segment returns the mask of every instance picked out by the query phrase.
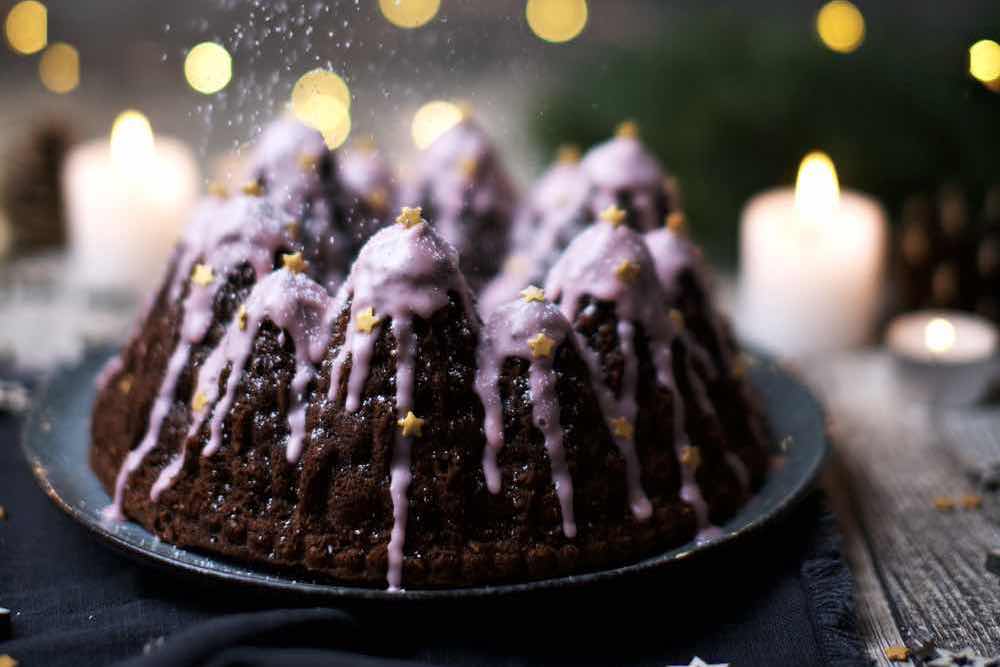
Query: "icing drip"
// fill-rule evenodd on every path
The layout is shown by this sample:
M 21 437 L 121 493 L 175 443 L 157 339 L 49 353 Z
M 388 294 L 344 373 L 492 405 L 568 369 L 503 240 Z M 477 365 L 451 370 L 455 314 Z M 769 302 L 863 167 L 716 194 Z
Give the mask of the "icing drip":
M 387 579 L 390 590 L 400 590 L 402 579 L 406 526 L 408 514 L 408 492 L 412 476 L 410 468 L 412 437 L 406 437 L 397 432 L 390 470 L 390 493 L 393 505 L 393 525 L 388 546 L 388 566 Z M 404 415 L 412 409 L 414 370 L 414 356 L 416 341 L 412 331 L 410 320 L 403 318 L 393 318 L 392 329 L 397 346 L 396 366 L 397 406 L 397 414 Z
M 593 187 L 590 199 L 591 212 L 595 218 L 610 205 L 622 205 L 619 198 L 623 193 L 628 196 L 628 204 L 635 214 L 635 218 L 630 222 L 640 230 L 653 230 L 660 225 L 667 210 L 663 210 L 670 204 L 664 185 L 664 172 L 660 164 L 645 148 L 635 136 L 619 135 L 590 149 L 582 160 L 582 167 Z
M 197 436 L 209 414 L 209 438 L 202 451 L 203 456 L 212 456 L 221 447 L 225 418 L 229 415 L 242 374 L 250 357 L 259 327 L 266 319 L 291 336 L 295 348 L 296 368 L 290 387 L 289 434 L 286 450 L 286 460 L 293 465 L 300 458 L 305 437 L 306 391 L 315 374 L 315 365 L 322 360 L 329 337 L 329 329 L 323 327 L 330 299 L 325 289 L 303 274 L 281 269 L 270 274 L 254 286 L 239 316 L 230 323 L 222 340 L 205 361 L 199 372 L 195 393 L 203 404 L 191 424 L 186 440 Z M 184 448 L 161 474 L 151 491 L 154 500 L 170 485 L 183 463 Z M 223 395 L 218 394 L 222 374 L 226 368 L 230 369 Z
M 699 290 L 707 299 L 711 291 L 711 283 L 701 250 L 685 235 L 663 226 L 645 234 L 644 237 L 654 259 L 657 275 L 665 292 L 668 304 L 676 305 L 681 295 L 680 277 L 686 273 L 692 276 Z M 705 313 L 725 360 L 735 353 L 731 348 L 721 320 L 713 307 L 706 307 Z
M 658 279 L 665 293 L 666 303 L 669 307 L 678 306 L 681 293 L 680 276 L 686 273 L 693 277 L 699 289 L 706 299 L 710 293 L 708 273 L 703 260 L 702 251 L 685 235 L 664 226 L 645 234 L 644 238 L 654 260 Z M 689 334 L 686 328 L 680 333 L 687 350 L 698 358 L 714 380 L 719 374 L 719 364 L 731 368 L 734 351 L 731 347 L 722 320 L 710 304 L 706 304 L 704 312 L 721 355 L 721 359 L 714 359 L 706 346 Z M 750 489 L 749 473 L 745 465 L 733 452 L 727 451 L 724 456 L 727 464 L 736 476 L 745 492 Z M 703 409 L 711 413 L 715 412 L 703 383 L 692 370 L 688 370 L 692 385 L 698 393 Z
M 483 469 L 489 492 L 496 494 L 501 490 L 501 477 L 496 458 L 504 442 L 502 407 L 499 384 L 503 363 L 508 358 L 528 359 L 533 423 L 543 435 L 556 492 L 560 503 L 564 534 L 571 539 L 577 535 L 573 509 L 573 486 L 563 447 L 563 432 L 560 420 L 560 406 L 556 390 L 557 376 L 553 366 L 554 350 L 568 339 L 572 342 L 570 324 L 554 304 L 523 298 L 500 307 L 488 320 L 478 350 L 476 390 L 484 406 L 484 426 L 487 442 L 483 455 Z M 539 333 L 551 340 L 550 354 L 536 354 L 531 345 Z
M 187 285 L 187 294 L 182 302 L 179 339 L 168 361 L 165 373 L 152 407 L 147 430 L 139 444 L 128 454 L 117 475 L 113 503 L 105 512 L 106 517 L 122 520 L 124 491 L 129 477 L 158 443 L 163 423 L 173 405 L 178 381 L 190 358 L 193 347 L 205 339 L 212 321 L 215 297 L 230 271 L 245 262 L 251 266 L 258 279 L 271 270 L 275 252 L 281 247 L 294 247 L 295 241 L 288 234 L 288 221 L 268 201 L 250 197 L 240 197 L 228 200 L 205 200 L 181 240 L 178 262 L 168 292 L 176 302 Z M 198 266 L 198 282 L 192 277 Z
M 470 280 L 481 282 L 495 274 L 500 260 L 506 253 L 516 193 L 511 181 L 501 164 L 496 149 L 480 126 L 469 117 L 439 136 L 422 156 L 418 178 L 404 194 L 403 201 L 423 202 L 433 214 L 435 225 L 442 237 L 454 246 L 463 261 L 462 265 Z
M 638 381 L 637 360 L 635 352 L 636 323 L 641 324 L 649 345 L 658 385 L 672 390 L 679 404 L 681 398 L 674 385 L 671 346 L 674 333 L 663 306 L 663 297 L 653 268 L 653 261 L 640 235 L 623 225 L 616 226 L 601 222 L 593 225 L 578 236 L 549 273 L 546 289 L 551 298 L 558 299 L 563 313 L 572 322 L 577 317 L 581 300 L 586 294 L 600 301 L 613 303 L 618 321 L 617 333 L 624 362 L 624 372 L 620 394 L 616 397 L 609 387 L 599 379 L 603 377 L 600 356 L 583 341 L 578 345 L 589 368 L 592 382 L 606 420 L 626 465 L 629 494 L 633 512 L 639 518 L 648 517 L 652 509 L 641 485 L 641 473 L 631 433 L 622 429 L 622 418 L 632 429 L 636 421 L 638 409 L 636 395 Z M 619 270 L 623 265 L 633 268 L 624 278 Z
M 121 354 L 116 354 L 108 359 L 102 367 L 94 381 L 95 387 L 99 393 L 103 391 L 110 383 L 112 379 L 124 369 L 124 363 Z
M 328 400 L 337 401 L 344 367 L 351 360 L 343 409 L 354 413 L 361 405 L 362 393 L 370 371 L 370 364 L 382 325 L 388 320 L 396 343 L 396 411 L 401 420 L 413 407 L 413 402 L 417 340 L 412 328 L 414 318 L 429 319 L 436 312 L 448 305 L 450 292 L 461 298 L 470 325 L 476 327 L 477 319 L 466 280 L 457 269 L 457 252 L 424 221 L 395 224 L 378 231 L 362 249 L 338 297 L 340 313 L 350 298 L 350 310 L 344 341 L 332 360 Z M 408 503 L 408 488 L 411 480 L 410 453 L 412 438 L 397 432 L 390 473 L 390 492 L 393 504 L 393 523 L 388 550 L 388 582 L 391 590 L 398 590 L 401 585 Z

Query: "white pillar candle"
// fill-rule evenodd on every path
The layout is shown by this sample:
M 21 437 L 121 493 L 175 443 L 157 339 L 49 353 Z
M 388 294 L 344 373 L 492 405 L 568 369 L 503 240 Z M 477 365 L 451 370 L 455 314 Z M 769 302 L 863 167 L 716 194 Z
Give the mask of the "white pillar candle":
M 840 191 L 833 163 L 823 153 L 810 153 L 801 164 L 795 189 L 780 188 L 757 195 L 746 204 L 741 221 L 741 264 L 736 325 L 740 335 L 755 345 L 784 356 L 798 357 L 850 347 L 865 342 L 871 335 L 880 300 L 887 235 L 884 211 L 874 199 L 858 192 Z
M 190 214 L 198 192 L 199 171 L 192 153 L 182 142 L 166 137 L 154 137 L 148 122 L 139 112 L 126 111 L 116 120 L 110 140 L 95 140 L 75 148 L 68 157 L 62 178 L 69 224 L 71 256 L 74 274 L 83 285 L 91 288 L 145 291 L 156 284 L 163 271 L 171 250 Z

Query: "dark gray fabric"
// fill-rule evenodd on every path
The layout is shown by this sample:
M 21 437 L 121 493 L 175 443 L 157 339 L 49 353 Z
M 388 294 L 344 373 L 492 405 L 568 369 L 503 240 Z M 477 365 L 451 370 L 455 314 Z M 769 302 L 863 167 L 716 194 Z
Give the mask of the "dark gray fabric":
M 736 666 L 850 667 L 864 664 L 852 607 L 852 581 L 839 553 L 837 530 L 820 497 L 815 494 L 776 525 L 751 538 L 656 574 L 573 591 L 528 595 L 510 599 L 426 604 L 356 604 L 339 608 L 295 608 L 295 601 L 211 585 L 134 563 L 108 549 L 62 513 L 40 491 L 19 451 L 17 419 L 0 415 L 0 505 L 6 506 L 9 518 L 0 524 L 0 607 L 11 608 L 13 637 L 0 643 L 0 654 L 11 654 L 23 667 L 73 665 L 103 666 L 124 661 L 130 667 L 364 665 L 387 667 L 415 663 L 445 665 L 686 665 L 696 654 L 710 663 L 732 662 Z

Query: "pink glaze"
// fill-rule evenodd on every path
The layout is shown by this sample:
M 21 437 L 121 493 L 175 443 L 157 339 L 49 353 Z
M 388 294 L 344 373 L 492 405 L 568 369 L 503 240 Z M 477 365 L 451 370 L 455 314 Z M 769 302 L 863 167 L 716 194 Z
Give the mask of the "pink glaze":
M 298 233 L 306 259 L 313 264 L 317 278 L 333 292 L 342 280 L 356 251 L 370 233 L 368 222 L 360 217 L 339 180 L 339 171 L 336 167 L 337 156 L 329 151 L 319 132 L 286 115 L 268 126 L 256 143 L 245 178 L 246 182 L 256 182 L 261 185 L 262 196 L 272 201 L 298 223 Z
M 177 383 L 190 358 L 193 347 L 203 342 L 212 321 L 214 300 L 227 275 L 243 262 L 248 262 L 259 279 L 271 270 L 274 253 L 281 247 L 293 247 L 295 241 L 289 236 L 287 219 L 265 199 L 240 197 L 224 201 L 206 201 L 181 239 L 179 259 L 167 293 L 179 297 L 187 290 L 182 305 L 179 339 L 168 362 L 164 377 L 151 410 L 147 430 L 141 441 L 126 457 L 116 479 L 113 504 L 104 512 L 110 518 L 121 519 L 124 492 L 129 477 L 158 443 L 162 425 L 174 404 Z M 198 262 L 212 267 L 213 279 L 207 286 L 191 282 L 191 273 Z
M 293 465 L 300 458 L 305 438 L 306 390 L 315 375 L 315 366 L 322 360 L 329 337 L 329 329 L 323 326 L 330 298 L 325 289 L 305 275 L 282 269 L 269 274 L 254 287 L 245 304 L 245 326 L 241 328 L 239 316 L 230 323 L 222 340 L 205 361 L 199 372 L 196 388 L 206 399 L 204 407 L 195 415 L 181 451 L 161 473 L 152 490 L 153 501 L 170 485 L 183 464 L 187 440 L 197 436 L 207 418 L 211 415 L 208 441 L 201 452 L 203 456 L 212 456 L 222 444 L 224 423 L 231 410 L 239 384 L 260 326 L 266 319 L 291 336 L 294 343 L 296 358 L 296 371 L 290 387 L 289 436 L 286 448 L 286 460 Z M 221 376 L 226 368 L 230 369 L 224 393 L 219 394 Z
M 636 394 L 638 381 L 637 362 L 634 352 L 634 323 L 641 323 L 648 338 L 658 384 L 666 388 L 674 389 L 670 346 L 674 336 L 670 323 L 662 306 L 663 299 L 653 268 L 653 263 L 641 236 L 624 225 L 616 227 L 601 221 L 591 226 L 576 238 L 550 272 L 546 282 L 546 294 L 558 303 L 567 320 L 576 321 L 582 296 L 589 295 L 597 300 L 615 303 L 619 340 L 625 362 L 624 375 L 620 396 L 616 396 L 601 380 L 603 375 L 598 354 L 582 341 L 579 347 L 590 370 L 592 383 L 610 430 L 613 419 L 624 418 L 634 426 L 637 418 Z M 630 501 L 636 518 L 647 519 L 651 512 L 650 504 L 641 486 L 639 463 L 631 438 L 615 437 L 615 442 L 625 462 Z M 639 269 L 632 283 L 619 279 L 615 270 L 626 260 Z
M 475 327 L 478 322 L 467 283 L 458 269 L 456 250 L 424 221 L 409 228 L 396 223 L 377 232 L 362 249 L 338 297 L 338 314 L 350 299 L 350 315 L 343 343 L 335 354 L 331 368 L 330 401 L 338 400 L 339 385 L 347 360 L 351 361 L 344 404 L 345 411 L 352 412 L 360 408 L 363 389 L 370 371 L 370 363 L 382 325 L 390 321 L 396 345 L 396 410 L 400 419 L 413 408 L 415 351 L 418 342 L 412 328 L 414 318 L 428 319 L 449 303 L 449 291 L 461 298 L 470 325 Z M 390 474 L 390 483 L 394 520 L 388 548 L 389 566 L 387 576 L 390 590 L 398 590 L 401 585 L 408 503 L 408 488 L 411 480 L 410 463 L 411 437 L 404 437 L 398 430 Z M 358 315 L 370 307 L 379 320 L 368 333 L 358 330 Z
M 379 150 L 373 147 L 364 146 L 345 149 L 338 153 L 338 176 L 356 207 L 363 202 L 367 208 L 377 213 L 382 224 L 387 223 L 391 211 L 397 210 L 397 179 Z
M 643 235 L 654 261 L 658 278 L 665 295 L 668 308 L 676 306 L 680 297 L 680 276 L 686 272 L 693 277 L 699 289 L 707 299 L 711 293 L 710 278 L 701 250 L 684 234 L 662 226 Z M 724 329 L 724 323 L 714 307 L 708 306 L 705 315 L 724 357 L 721 361 L 727 368 L 732 367 L 732 360 L 736 353 L 729 344 L 729 338 Z M 681 334 L 685 345 L 691 354 L 700 360 L 713 380 L 721 370 L 702 343 L 696 340 L 685 327 Z M 745 465 L 734 453 L 726 451 L 725 460 L 746 492 L 750 489 L 749 474 Z M 695 373 L 689 369 L 692 384 L 699 393 L 703 409 L 711 413 L 715 411 Z
M 588 295 L 600 301 L 613 303 L 618 321 L 618 335 L 624 366 L 621 393 L 617 398 L 601 380 L 602 371 L 598 354 L 581 340 L 579 346 L 589 367 L 594 387 L 610 431 L 614 417 L 623 417 L 635 426 L 638 410 L 636 396 L 638 381 L 638 363 L 635 347 L 635 324 L 641 324 L 648 341 L 658 384 L 672 392 L 675 430 L 673 440 L 678 463 L 689 440 L 685 423 L 686 407 L 675 381 L 675 374 L 681 370 L 674 368 L 671 345 L 676 335 L 664 307 L 665 299 L 654 269 L 654 263 L 642 236 L 624 225 L 616 226 L 599 221 L 579 235 L 551 271 L 547 280 L 546 291 L 552 299 L 559 299 L 562 311 L 570 321 L 578 316 L 581 297 Z M 626 464 L 627 480 L 634 514 L 641 519 L 649 516 L 651 508 L 641 486 L 639 464 L 631 438 L 614 437 Z M 693 470 L 680 464 L 682 477 L 681 498 L 695 509 L 700 529 L 709 526 L 707 506 L 700 491 Z M 616 270 L 625 261 L 638 267 L 634 280 L 629 282 L 616 275 Z
M 590 149 L 583 158 L 582 166 L 593 188 L 590 200 L 591 210 L 595 217 L 609 206 L 617 203 L 618 192 L 628 192 L 631 196 L 631 204 L 636 214 L 635 223 L 640 230 L 652 230 L 662 224 L 664 212 L 659 209 L 659 199 L 664 190 L 664 172 L 659 162 L 651 155 L 636 137 L 616 136 Z
M 425 202 L 433 210 L 435 226 L 443 238 L 455 247 L 460 257 L 486 255 L 487 259 L 501 258 L 506 252 L 516 194 L 513 184 L 503 167 L 495 147 L 478 123 L 467 117 L 444 133 L 423 153 L 417 179 L 403 193 L 403 202 Z M 488 272 L 485 268 L 475 267 L 477 273 Z
M 484 407 L 484 426 L 487 442 L 483 455 L 483 467 L 488 489 L 495 494 L 501 490 L 501 478 L 496 457 L 504 443 L 503 420 L 499 381 L 504 361 L 509 358 L 528 359 L 533 423 L 543 434 L 554 484 L 561 508 L 564 534 L 572 539 L 577 533 L 573 510 L 573 486 L 563 447 L 563 431 L 560 420 L 561 413 L 556 388 L 557 378 L 553 365 L 555 351 L 568 339 L 572 345 L 571 326 L 557 307 L 551 303 L 518 299 L 498 309 L 488 320 L 479 346 L 476 388 Z M 534 357 L 527 341 L 540 333 L 554 340 L 553 356 Z

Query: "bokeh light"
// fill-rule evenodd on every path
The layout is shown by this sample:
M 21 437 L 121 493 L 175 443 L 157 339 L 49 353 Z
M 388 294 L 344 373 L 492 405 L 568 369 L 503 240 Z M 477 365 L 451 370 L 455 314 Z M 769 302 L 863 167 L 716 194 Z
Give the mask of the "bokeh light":
M 39 76 L 42 83 L 49 91 L 59 94 L 69 93 L 78 87 L 80 78 L 80 65 L 79 54 L 76 48 L 66 43 L 54 43 L 45 50 L 39 62 Z
M 398 27 L 408 29 L 420 27 L 431 21 L 438 12 L 440 7 L 440 0 L 379 0 L 379 6 L 383 15 L 389 22 Z
M 839 53 L 849 53 L 854 51 L 862 44 L 865 34 L 865 20 L 859 9 L 853 4 L 846 0 L 833 0 L 824 5 L 817 14 L 816 23 L 816 28 L 821 41 L 830 49 Z
M 47 45 L 47 9 L 42 3 L 35 0 L 25 0 L 14 5 L 8 13 L 5 23 L 5 34 L 7 42 L 11 49 L 21 54 L 32 54 L 42 50 Z
M 342 78 L 335 73 L 324 69 L 315 69 L 302 76 L 296 83 L 293 89 L 291 103 L 293 112 L 300 121 L 320 131 L 323 135 L 328 147 L 332 150 L 341 146 L 349 136 L 351 128 L 350 108 L 351 98 L 350 90 Z
M 420 149 L 424 149 L 431 145 L 439 136 L 460 122 L 466 114 L 461 105 L 442 100 L 436 100 L 424 104 L 414 115 L 411 126 L 411 132 L 414 143 Z
M 588 8 L 586 0 L 528 0 L 526 7 L 526 17 L 530 28 L 538 37 L 548 42 L 561 43 L 571 40 L 580 34 L 586 25 L 588 17 Z
M 957 336 L 954 325 L 946 319 L 938 317 L 932 319 L 927 323 L 924 333 L 925 345 L 930 352 L 937 354 L 945 353 L 953 348 L 956 341 Z
M 992 40 L 984 39 L 972 45 L 969 49 L 969 71 L 972 76 L 983 83 L 989 84 L 1000 80 L 1000 44 Z
M 219 44 L 212 42 L 203 42 L 192 48 L 185 59 L 184 66 L 184 74 L 189 85 L 196 91 L 207 95 L 215 93 L 226 87 L 232 78 L 232 59 L 228 51 Z
M 114 122 L 111 133 L 110 148 L 113 163 L 120 169 L 127 172 L 150 161 L 154 152 L 154 135 L 150 122 L 141 112 L 134 110 L 126 110 L 119 115 Z

